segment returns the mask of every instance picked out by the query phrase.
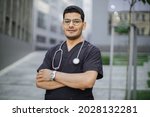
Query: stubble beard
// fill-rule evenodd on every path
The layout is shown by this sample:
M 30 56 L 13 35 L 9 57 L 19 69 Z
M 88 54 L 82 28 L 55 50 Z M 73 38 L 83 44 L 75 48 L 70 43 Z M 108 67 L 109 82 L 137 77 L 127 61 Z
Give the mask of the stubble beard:
M 82 31 L 79 35 L 71 36 L 67 36 L 66 34 L 67 39 L 71 40 L 75 40 L 79 38 L 80 36 L 81 38 L 82 33 Z

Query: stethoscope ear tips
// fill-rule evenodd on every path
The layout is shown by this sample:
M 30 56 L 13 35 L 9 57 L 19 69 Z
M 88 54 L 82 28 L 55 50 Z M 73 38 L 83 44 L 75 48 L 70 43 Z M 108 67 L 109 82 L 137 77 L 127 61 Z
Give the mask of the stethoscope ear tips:
M 74 58 L 73 60 L 73 64 L 79 64 L 80 61 L 79 58 Z

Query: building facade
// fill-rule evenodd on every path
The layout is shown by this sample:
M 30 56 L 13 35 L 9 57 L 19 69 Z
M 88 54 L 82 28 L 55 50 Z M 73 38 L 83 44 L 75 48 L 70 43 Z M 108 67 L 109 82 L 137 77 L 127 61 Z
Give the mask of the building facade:
M 100 0 L 102 1 L 97 0 L 93 0 L 93 4 L 92 15 L 93 15 L 92 20 L 92 42 L 97 46 L 103 51 L 105 52 L 109 52 L 110 51 L 111 37 L 111 32 L 112 19 L 112 14 L 118 15 L 117 20 L 116 18 L 116 23 L 118 23 L 121 21 L 128 22 L 129 18 L 129 6 L 130 8 L 129 1 L 127 0 Z M 141 2 L 137 2 L 134 7 L 132 16 L 133 16 L 132 22 L 136 25 L 137 29 L 137 34 L 136 39 L 137 37 L 137 42 L 138 52 L 150 53 L 150 37 L 149 33 L 150 27 L 150 22 L 149 18 L 150 14 L 150 8 L 148 4 L 144 4 Z M 127 52 L 128 50 L 128 34 L 125 34 L 121 35 L 116 33 L 114 36 L 114 48 L 115 52 Z
M 150 12 L 146 11 L 135 11 L 131 13 L 132 17 L 132 24 L 134 24 L 136 26 L 137 30 L 137 35 L 146 36 L 150 36 Z M 121 11 L 116 13 L 118 13 L 118 16 L 120 25 L 128 26 L 129 20 L 130 19 L 129 15 L 129 11 Z M 112 11 L 109 15 L 109 19 L 110 23 L 109 24 L 111 28 L 112 23 L 113 15 Z
M 7 66 L 19 59 L 21 58 L 32 51 L 32 9 L 33 1 L 31 0 L 0 0 L 0 69 L 2 69 Z

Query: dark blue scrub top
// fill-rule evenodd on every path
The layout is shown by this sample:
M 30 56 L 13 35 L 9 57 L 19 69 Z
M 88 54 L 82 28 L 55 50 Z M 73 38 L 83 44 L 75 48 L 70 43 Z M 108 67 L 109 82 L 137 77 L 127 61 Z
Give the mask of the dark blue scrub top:
M 57 71 L 68 73 L 80 73 L 91 70 L 97 71 L 98 73 L 97 79 L 99 79 L 103 77 L 102 61 L 101 56 L 100 50 L 96 47 L 89 43 L 86 40 L 81 51 L 80 56 L 79 54 L 80 63 L 76 65 L 74 64 L 73 63 L 73 59 L 76 58 L 82 43 L 82 42 L 79 43 L 69 51 L 68 51 L 67 47 L 66 42 L 62 45 L 63 55 L 62 61 L 60 67 Z M 90 100 L 94 99 L 92 92 L 92 88 L 86 89 L 84 91 L 79 89 L 76 89 L 68 87 L 64 87 L 60 88 L 52 90 L 46 90 L 45 99 L 52 100 L 74 100 L 86 100 L 90 99 Z M 59 48 L 60 46 L 60 44 L 48 50 L 43 61 L 43 62 L 37 71 L 38 71 L 41 69 L 47 69 L 54 70 L 52 67 L 52 60 L 55 53 Z M 58 53 L 55 58 L 55 66 L 57 66 L 59 62 L 60 58 L 60 53 Z

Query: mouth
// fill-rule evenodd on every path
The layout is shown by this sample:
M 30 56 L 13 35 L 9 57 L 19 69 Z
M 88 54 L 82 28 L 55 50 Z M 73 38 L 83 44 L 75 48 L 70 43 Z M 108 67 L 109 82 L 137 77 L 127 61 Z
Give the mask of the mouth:
M 76 30 L 67 30 L 67 32 L 72 33 L 76 32 Z

